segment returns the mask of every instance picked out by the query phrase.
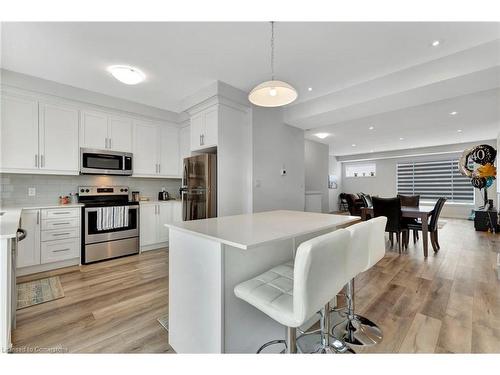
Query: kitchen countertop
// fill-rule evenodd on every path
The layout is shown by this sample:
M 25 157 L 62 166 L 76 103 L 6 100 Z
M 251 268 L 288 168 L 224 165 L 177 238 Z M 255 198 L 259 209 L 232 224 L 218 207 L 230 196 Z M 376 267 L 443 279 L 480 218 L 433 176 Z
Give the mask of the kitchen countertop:
M 222 217 L 164 224 L 166 227 L 188 232 L 232 246 L 242 249 L 250 249 L 268 243 L 293 238 L 312 233 L 349 224 L 360 220 L 361 218 L 356 216 L 338 215 L 306 212 L 298 211 L 279 210 L 273 211 Z
M 84 205 L 79 203 L 77 204 L 68 204 L 64 205 L 56 204 L 33 204 L 18 206 L 9 206 L 0 208 L 0 212 L 4 212 L 0 216 L 0 239 L 6 239 L 15 237 L 18 229 L 22 210 L 33 209 L 40 209 L 63 208 L 78 208 Z

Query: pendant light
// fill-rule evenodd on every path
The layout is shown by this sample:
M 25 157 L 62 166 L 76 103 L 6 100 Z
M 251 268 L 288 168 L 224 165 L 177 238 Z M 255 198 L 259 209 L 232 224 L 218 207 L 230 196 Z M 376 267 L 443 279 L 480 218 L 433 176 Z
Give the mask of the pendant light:
M 297 99 L 298 95 L 296 90 L 288 83 L 274 79 L 274 22 L 271 20 L 271 80 L 262 83 L 257 86 L 250 92 L 248 97 L 249 101 L 255 105 L 265 107 L 279 107 L 291 103 Z

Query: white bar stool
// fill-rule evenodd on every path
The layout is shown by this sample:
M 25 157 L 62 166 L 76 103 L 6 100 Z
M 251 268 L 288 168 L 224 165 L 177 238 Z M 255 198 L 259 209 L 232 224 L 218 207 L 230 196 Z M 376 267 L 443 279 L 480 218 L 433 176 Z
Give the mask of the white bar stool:
M 303 325 L 317 313 L 320 313 L 320 333 L 321 341 L 315 351 L 324 353 L 348 351 L 348 347 L 337 341 L 330 346 L 328 319 L 329 303 L 348 281 L 350 277 L 346 272 L 347 255 L 349 251 L 350 233 L 344 229 L 339 230 L 314 238 L 301 244 L 297 249 L 295 260 L 280 265 L 252 279 L 239 284 L 234 290 L 236 296 L 252 305 L 279 323 L 286 327 L 286 340 L 274 340 L 263 345 L 257 352 L 258 353 L 267 346 L 278 343 L 285 343 L 287 353 L 297 353 L 296 329 Z
M 371 268 L 380 260 L 385 256 L 385 226 L 387 221 L 387 217 L 379 217 L 352 226 L 346 229 L 351 232 L 351 250 L 347 261 L 349 271 L 352 277 L 346 287 L 347 309 L 347 320 L 334 326 L 333 331 L 333 337 L 350 345 L 359 346 L 369 346 L 374 345 L 382 341 L 383 337 L 382 330 L 373 322 L 367 318 L 355 313 L 355 300 L 354 277 L 359 274 Z

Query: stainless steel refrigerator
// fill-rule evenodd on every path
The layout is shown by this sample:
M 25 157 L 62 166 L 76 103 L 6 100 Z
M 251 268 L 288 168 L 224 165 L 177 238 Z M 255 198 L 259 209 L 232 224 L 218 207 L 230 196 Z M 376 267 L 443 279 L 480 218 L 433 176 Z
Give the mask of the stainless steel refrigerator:
M 180 190 L 181 192 L 183 221 L 185 221 L 209 218 L 217 216 L 217 191 L 216 187 L 217 177 L 216 171 L 217 163 L 215 154 L 202 154 L 185 158 L 183 164 L 183 185 Z

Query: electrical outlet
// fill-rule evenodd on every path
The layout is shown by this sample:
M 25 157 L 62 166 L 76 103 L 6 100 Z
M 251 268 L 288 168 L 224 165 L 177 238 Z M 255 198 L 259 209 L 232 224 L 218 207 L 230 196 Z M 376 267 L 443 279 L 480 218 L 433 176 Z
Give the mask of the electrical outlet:
M 32 197 L 35 196 L 36 196 L 36 188 L 32 187 L 29 187 L 28 190 L 28 196 Z

